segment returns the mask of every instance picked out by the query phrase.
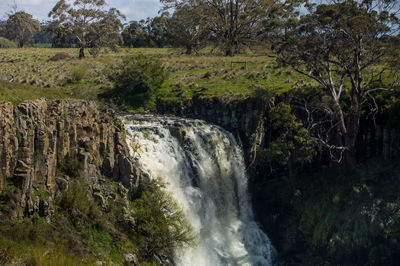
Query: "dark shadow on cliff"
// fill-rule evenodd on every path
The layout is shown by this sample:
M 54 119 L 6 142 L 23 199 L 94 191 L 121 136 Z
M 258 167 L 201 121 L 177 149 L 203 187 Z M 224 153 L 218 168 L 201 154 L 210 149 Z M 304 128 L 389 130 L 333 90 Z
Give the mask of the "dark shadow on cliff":
M 400 193 L 398 189 L 400 185 L 400 166 L 396 160 L 388 161 L 378 158 L 374 158 L 362 164 L 355 170 L 351 171 L 334 167 L 323 167 L 317 172 L 305 172 L 294 177 L 272 178 L 253 188 L 253 198 L 255 210 L 264 229 L 278 249 L 281 265 L 396 265 L 400 258 Z

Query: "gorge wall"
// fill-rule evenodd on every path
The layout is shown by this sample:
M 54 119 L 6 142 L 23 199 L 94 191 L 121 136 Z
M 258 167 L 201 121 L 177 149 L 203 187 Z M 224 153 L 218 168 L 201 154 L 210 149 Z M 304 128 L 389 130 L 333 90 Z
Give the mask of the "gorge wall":
M 252 163 L 254 159 L 255 152 L 258 147 L 267 147 L 271 137 L 274 133 L 269 125 L 268 113 L 271 107 L 278 102 L 284 100 L 274 97 L 265 98 L 254 96 L 239 100 L 232 100 L 201 98 L 193 98 L 191 102 L 183 106 L 159 102 L 157 106 L 157 112 L 164 114 L 171 114 L 204 120 L 220 126 L 231 132 L 236 138 L 240 138 L 245 152 L 244 154 L 250 176 L 250 182 L 249 186 L 256 218 L 277 249 L 281 258 L 286 256 L 290 258 L 297 252 L 303 253 L 304 241 L 299 230 L 299 216 L 295 209 L 294 203 L 300 202 L 302 190 L 292 184 L 288 184 L 284 178 L 285 172 L 271 172 L 267 165 L 259 167 Z M 387 118 L 381 116 L 374 121 L 370 118 L 362 121 L 357 143 L 359 161 L 364 161 L 373 158 L 382 158 L 389 161 L 400 156 L 400 136 L 396 130 L 386 126 Z M 329 164 L 329 154 L 320 154 L 314 161 L 314 165 Z M 304 180 L 304 185 L 308 182 Z
M 14 203 L 12 217 L 18 217 L 29 216 L 37 212 L 46 217 L 50 217 L 54 211 L 53 201 L 54 197 L 58 192 L 60 187 L 66 186 L 68 182 L 57 174 L 59 168 L 68 160 L 78 162 L 82 169 L 82 173 L 88 185 L 93 196 L 101 201 L 103 197 L 99 188 L 103 178 L 109 178 L 120 182 L 129 190 L 140 183 L 141 173 L 129 157 L 129 152 L 126 142 L 126 135 L 123 125 L 112 110 L 105 108 L 100 110 L 96 103 L 77 100 L 51 100 L 42 99 L 33 101 L 27 101 L 17 106 L 7 103 L 0 103 L 0 192 L 6 188 L 8 181 L 20 188 L 21 197 Z M 44 190 L 50 197 L 41 199 L 36 194 L 37 190 Z

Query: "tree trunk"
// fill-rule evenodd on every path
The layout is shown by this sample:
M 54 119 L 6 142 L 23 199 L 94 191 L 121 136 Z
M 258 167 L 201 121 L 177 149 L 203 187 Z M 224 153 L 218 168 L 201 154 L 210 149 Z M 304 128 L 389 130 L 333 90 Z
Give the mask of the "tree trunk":
M 192 53 L 192 46 L 191 45 L 187 45 L 186 48 L 186 53 L 185 51 L 186 55 L 191 55 Z
M 356 143 L 358 135 L 360 124 L 361 113 L 360 106 L 361 95 L 360 94 L 361 88 L 356 88 L 358 89 L 353 88 L 351 98 L 351 104 L 348 117 L 347 126 L 347 131 L 345 135 L 345 144 L 348 148 L 348 150 L 345 154 L 345 161 L 348 168 L 354 169 L 357 163 L 357 158 Z
M 84 47 L 80 47 L 79 54 L 79 59 L 81 59 L 85 57 L 84 49 L 86 49 Z
M 232 58 L 233 54 L 233 50 L 231 46 L 229 47 L 227 47 L 225 52 L 225 56 L 231 56 Z

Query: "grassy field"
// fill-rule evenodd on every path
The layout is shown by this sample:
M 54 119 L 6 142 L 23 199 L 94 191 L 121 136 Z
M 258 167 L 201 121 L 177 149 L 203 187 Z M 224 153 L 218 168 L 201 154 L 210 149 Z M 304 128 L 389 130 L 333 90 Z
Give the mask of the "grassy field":
M 190 100 L 195 94 L 199 97 L 214 97 L 229 96 L 233 98 L 245 97 L 257 88 L 270 89 L 280 92 L 284 92 L 297 85 L 303 85 L 307 82 L 302 77 L 290 70 L 276 67 L 275 60 L 269 51 L 253 52 L 233 57 L 225 57 L 205 51 L 198 56 L 189 56 L 183 55 L 183 50 L 166 48 L 160 49 L 153 48 L 123 49 L 116 53 L 110 51 L 101 53 L 97 58 L 89 56 L 82 60 L 77 59 L 78 49 L 25 48 L 27 49 L 0 49 L 0 80 L 7 81 L 0 83 L 0 99 L 17 103 L 26 99 L 31 99 L 43 97 L 54 98 L 79 98 L 91 100 L 98 100 L 98 95 L 109 90 L 113 86 L 107 77 L 107 69 L 112 65 L 118 64 L 124 56 L 141 53 L 158 57 L 163 61 L 170 75 L 156 94 L 156 98 L 173 101 L 183 101 Z M 50 61 L 49 58 L 60 52 L 69 54 L 72 58 L 56 61 Z M 241 64 L 230 64 L 234 62 L 247 62 L 247 69 Z

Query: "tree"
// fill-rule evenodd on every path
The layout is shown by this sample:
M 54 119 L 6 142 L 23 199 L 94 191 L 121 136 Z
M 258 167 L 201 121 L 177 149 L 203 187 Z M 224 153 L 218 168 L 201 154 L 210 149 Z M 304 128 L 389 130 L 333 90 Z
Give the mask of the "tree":
M 303 123 L 297 120 L 296 116 L 292 114 L 290 105 L 284 103 L 280 103 L 270 109 L 269 114 L 269 118 L 276 137 L 270 142 L 268 147 L 263 152 L 264 155 L 269 162 L 276 162 L 282 166 L 286 166 L 290 175 L 292 175 L 295 164 L 299 164 L 310 163 L 316 154 L 316 142 L 309 135 L 307 129 L 303 127 Z
M 226 56 L 231 56 L 238 52 L 243 45 L 249 45 L 255 42 L 265 31 L 265 24 L 272 18 L 279 14 L 283 14 L 284 9 L 288 14 L 291 6 L 296 5 L 300 2 L 295 0 L 282 2 L 278 0 L 161 0 L 164 5 L 164 9 L 172 8 L 180 12 L 187 12 L 188 18 L 193 10 L 199 11 L 196 14 L 200 15 L 199 22 L 201 23 L 198 28 L 208 29 L 214 37 L 218 40 L 218 44 L 225 52 Z
M 129 25 L 125 27 L 122 33 L 122 35 L 123 41 L 125 46 L 137 48 L 138 47 L 148 47 L 149 45 L 149 38 L 150 38 L 145 28 L 147 26 L 142 23 L 143 21 L 139 22 L 135 21 L 131 21 Z
M 5 39 L 6 35 L 6 23 L 8 22 L 4 21 L 0 21 L 0 37 L 4 37 Z
M 55 48 L 72 48 L 74 43 L 75 43 L 73 37 L 67 34 L 63 27 L 61 26 L 55 29 L 53 28 L 48 28 L 49 31 L 55 35 L 52 42 L 52 47 Z
M 315 81 L 324 91 L 330 101 L 322 108 L 318 108 L 318 119 L 311 116 L 315 112 L 305 104 L 309 117 L 309 128 L 323 145 L 338 154 L 337 161 L 342 162 L 343 154 L 348 166 L 354 167 L 356 163 L 356 142 L 361 118 L 365 104 L 375 90 L 385 90 L 385 88 L 379 88 L 381 74 L 386 70 L 385 59 L 393 47 L 386 39 L 399 30 L 399 8 L 396 0 L 370 0 L 366 1 L 340 0 L 330 4 L 310 5 L 308 14 L 303 15 L 296 23 L 288 24 L 285 33 L 277 43 L 280 64 L 292 66 L 294 70 Z M 322 131 L 326 133 L 327 138 L 322 136 Z
M 178 248 L 194 246 L 196 243 L 196 237 L 191 226 L 185 218 L 183 212 L 176 202 L 164 189 L 164 184 L 158 185 L 155 181 L 150 181 L 145 192 L 141 193 L 141 196 L 133 201 L 133 205 L 135 216 L 135 222 L 131 230 L 137 238 L 140 250 L 144 251 L 143 257 L 152 260 L 157 256 L 163 260 L 173 260 L 174 251 Z
M 51 25 L 51 29 L 55 32 L 61 29 L 65 31 L 67 35 L 73 37 L 80 46 L 79 58 L 85 57 L 84 49 L 90 47 L 108 46 L 114 48 L 121 41 L 119 33 L 122 29 L 121 19 L 126 19 L 117 9 L 113 8 L 105 11 L 105 0 L 59 0 L 48 15 L 54 20 Z
M 180 6 L 176 7 L 175 11 L 170 19 L 169 24 L 169 30 L 171 37 L 171 44 L 175 46 L 182 47 L 186 47 L 186 54 L 192 54 L 193 51 L 197 52 L 200 47 L 203 43 L 208 40 L 210 35 L 210 31 L 205 27 L 206 23 L 206 18 L 202 13 L 202 8 L 196 5 L 192 6 L 188 3 Z
M 30 42 L 34 36 L 35 32 L 40 30 L 40 25 L 38 21 L 33 20 L 32 15 L 28 14 L 23 11 L 19 11 L 9 15 L 6 24 L 6 36 L 10 39 L 17 42 L 20 48 L 23 48 L 25 44 Z
M 157 16 L 151 19 L 148 23 L 150 27 L 150 39 L 152 40 L 156 47 L 163 47 L 167 45 L 169 41 L 169 22 L 167 17 L 163 15 L 161 16 Z
M 40 24 L 40 30 L 35 33 L 34 38 L 35 43 L 45 43 L 50 44 L 53 42 L 55 35 L 54 37 L 54 33 L 50 32 L 49 33 L 48 26 L 50 22 L 43 22 L 41 23 Z
M 119 18 L 123 15 L 115 8 L 111 8 L 110 10 L 104 13 L 102 17 L 97 23 L 93 23 L 91 32 L 89 34 L 88 39 L 90 39 L 89 46 L 93 49 L 89 52 L 96 57 L 101 47 L 107 47 L 114 51 L 117 51 L 118 47 L 122 42 L 121 29 L 122 31 L 123 26 Z
M 123 30 L 122 35 L 124 42 L 124 46 L 135 47 L 164 47 L 170 43 L 170 34 L 169 30 L 170 24 L 169 19 L 165 13 L 161 16 L 157 16 L 153 18 L 147 18 L 146 20 L 136 21 L 131 21 L 129 25 Z

